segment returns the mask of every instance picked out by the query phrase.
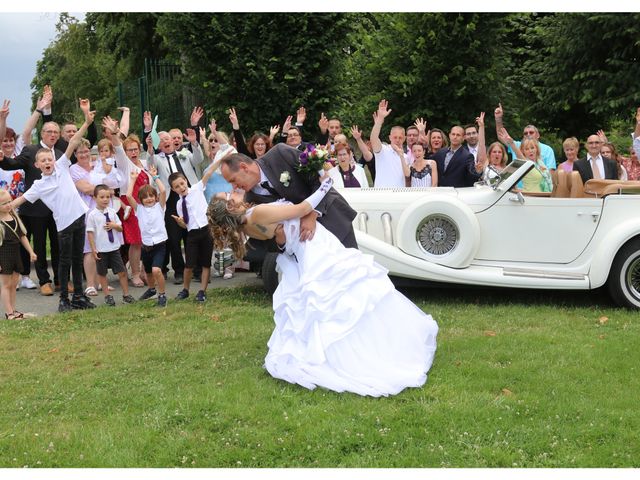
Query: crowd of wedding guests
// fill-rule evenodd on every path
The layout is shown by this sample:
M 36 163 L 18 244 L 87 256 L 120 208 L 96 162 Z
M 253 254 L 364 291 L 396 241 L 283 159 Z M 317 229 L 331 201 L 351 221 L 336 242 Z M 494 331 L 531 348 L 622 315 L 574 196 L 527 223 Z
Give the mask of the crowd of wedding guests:
M 187 127 L 154 132 L 152 112 L 144 112 L 142 133 L 130 132 L 129 108 L 121 107 L 121 119 L 102 118 L 98 128 L 88 99 L 80 99 L 79 106 L 85 121 L 79 128 L 74 122 L 56 122 L 52 90 L 47 85 L 20 133 L 7 126 L 11 101 L 5 100 L 0 111 L 0 188 L 8 193 L 0 207 L 0 295 L 7 319 L 25 317 L 15 309 L 15 290 L 39 288 L 42 295 L 49 296 L 60 291 L 59 311 L 96 307 L 90 298 L 103 293 L 105 305 L 116 305 L 113 289 L 106 277 L 109 268 L 119 279 L 123 304 L 136 302 L 129 287 L 146 288 L 138 300 L 155 298 L 158 305 L 166 306 L 165 282 L 171 265 L 174 283 L 184 286 L 176 299 L 188 299 L 192 280 L 201 284 L 194 300 L 205 302 L 213 248 L 206 218 L 206 206 L 214 195 L 234 190 L 221 174 L 219 166 L 226 156 L 237 152 L 258 160 L 277 143 L 284 143 L 303 152 L 309 143 L 325 147 L 333 158 L 327 172 L 337 188 L 384 187 L 466 187 L 500 173 L 513 157 L 531 160 L 536 166 L 518 186 L 525 192 L 550 192 L 553 187 L 550 173 L 555 170 L 578 171 L 584 182 L 590 179 L 640 180 L 640 107 L 636 113 L 636 125 L 629 142 L 629 157 L 617 152 L 601 129 L 585 140 L 587 153 L 580 158 L 580 142 L 574 136 L 563 141 L 564 161 L 557 165 L 554 149 L 542 142 L 539 130 L 533 125 L 525 126 L 521 140 L 514 140 L 504 126 L 502 105 L 494 109 L 497 141 L 487 146 L 484 111 L 468 125 L 454 125 L 445 131 L 430 125 L 420 117 L 410 126 L 392 125 L 387 139 L 381 139 L 381 129 L 392 112 L 386 100 L 379 101 L 368 140 L 357 124 L 344 131 L 341 121 L 321 114 L 318 124 L 320 134 L 314 138 L 307 132 L 307 114 L 304 106 L 265 133 L 257 132 L 246 138 L 235 109 L 229 108 L 229 134 L 219 130 L 215 119 L 203 128 L 204 110 L 194 107 Z M 234 268 L 248 267 L 241 260 L 233 266 L 213 270 L 227 280 L 234 275 Z M 30 278 L 32 259 L 38 284 Z M 32 134 L 40 122 L 36 140 Z M 50 255 L 53 278 L 48 270 Z

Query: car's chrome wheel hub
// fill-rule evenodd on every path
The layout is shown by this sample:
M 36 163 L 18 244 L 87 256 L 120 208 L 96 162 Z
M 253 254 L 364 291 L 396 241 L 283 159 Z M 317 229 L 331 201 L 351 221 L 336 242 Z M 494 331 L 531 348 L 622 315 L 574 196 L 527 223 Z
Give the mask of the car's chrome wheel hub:
M 417 232 L 417 240 L 424 251 L 433 255 L 443 255 L 453 250 L 457 244 L 459 239 L 459 232 L 457 227 L 453 221 L 449 218 L 441 215 L 433 215 L 424 219 L 418 227 Z
M 640 299 L 640 255 L 631 262 L 626 271 L 626 283 L 628 287 L 630 292 L 636 299 Z

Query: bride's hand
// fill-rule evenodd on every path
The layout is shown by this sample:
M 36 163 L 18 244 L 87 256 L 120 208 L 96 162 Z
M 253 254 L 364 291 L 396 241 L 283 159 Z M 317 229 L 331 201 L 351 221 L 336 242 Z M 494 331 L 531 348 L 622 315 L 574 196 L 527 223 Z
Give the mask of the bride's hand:
M 316 222 L 317 214 L 314 210 L 300 219 L 300 241 L 304 241 L 311 240 L 314 235 L 316 227 Z

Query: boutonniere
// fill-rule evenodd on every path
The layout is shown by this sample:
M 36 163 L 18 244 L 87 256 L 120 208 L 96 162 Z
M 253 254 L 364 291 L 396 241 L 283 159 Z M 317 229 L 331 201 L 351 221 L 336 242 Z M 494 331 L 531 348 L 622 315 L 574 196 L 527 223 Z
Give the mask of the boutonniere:
M 288 187 L 290 182 L 290 173 L 287 171 L 283 171 L 285 172 L 282 172 L 279 179 L 282 184 L 286 187 Z
M 178 152 L 177 153 L 179 159 L 181 160 L 185 160 L 187 157 L 187 153 L 186 153 L 184 148 Z

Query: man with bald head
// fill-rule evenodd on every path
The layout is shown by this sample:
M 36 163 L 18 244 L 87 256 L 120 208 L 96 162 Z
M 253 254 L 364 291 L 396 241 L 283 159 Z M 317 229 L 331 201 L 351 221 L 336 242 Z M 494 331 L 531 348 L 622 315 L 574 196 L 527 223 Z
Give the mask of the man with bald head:
M 591 179 L 618 179 L 617 164 L 614 160 L 604 157 L 599 153 L 602 145 L 602 141 L 599 136 L 594 134 L 589 136 L 586 143 L 587 151 L 587 157 L 574 162 L 573 170 L 579 172 L 584 183 Z
M 480 163 L 476 163 L 474 157 L 463 144 L 465 134 L 465 130 L 460 126 L 453 126 L 450 131 L 449 136 L 450 146 L 446 148 L 441 148 L 433 157 L 436 162 L 438 170 L 438 187 L 467 187 L 471 186 L 480 179 L 487 162 Z
M 380 132 L 385 119 L 389 115 L 392 110 L 388 108 L 388 102 L 384 99 L 379 102 L 378 109 L 374 114 L 374 125 L 371 131 L 370 139 L 372 150 L 375 156 L 375 165 L 376 175 L 374 183 L 374 187 L 406 187 L 406 180 L 405 170 L 409 167 L 404 152 L 403 147 L 405 139 L 405 131 L 403 126 L 395 126 L 391 128 L 389 135 L 389 144 L 383 144 L 380 139 Z

